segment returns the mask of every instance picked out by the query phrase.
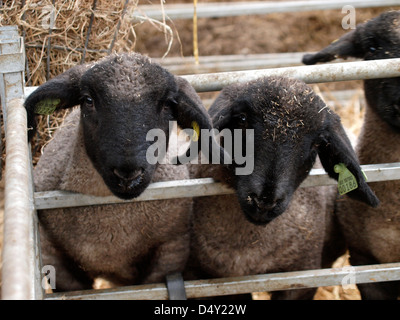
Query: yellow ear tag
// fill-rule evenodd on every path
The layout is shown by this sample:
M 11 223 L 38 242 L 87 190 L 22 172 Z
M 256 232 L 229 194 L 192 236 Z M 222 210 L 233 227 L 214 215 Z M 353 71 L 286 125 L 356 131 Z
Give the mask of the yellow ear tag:
M 199 140 L 200 130 L 198 123 L 196 121 L 192 121 L 191 125 L 192 125 L 194 131 L 193 133 L 192 140 L 195 142 Z
M 342 162 L 334 166 L 334 171 L 339 174 L 338 181 L 338 190 L 340 195 L 343 195 L 349 192 L 358 188 L 358 186 L 357 181 L 355 177 Z M 365 178 L 365 173 L 364 176 Z
M 54 98 L 49 98 L 41 101 L 36 104 L 34 112 L 37 114 L 48 115 L 52 114 L 56 109 L 60 102 L 60 99 Z

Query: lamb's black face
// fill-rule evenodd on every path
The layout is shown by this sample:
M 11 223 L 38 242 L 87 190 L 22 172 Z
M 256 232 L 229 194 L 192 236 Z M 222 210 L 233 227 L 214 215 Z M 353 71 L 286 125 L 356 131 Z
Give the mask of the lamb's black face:
M 242 209 L 248 219 L 253 223 L 262 225 L 268 223 L 280 215 L 285 212 L 291 201 L 293 194 L 310 171 L 315 161 L 317 153 L 317 148 L 316 144 L 318 135 L 314 133 L 305 134 L 300 127 L 296 130 L 283 132 L 279 132 L 279 128 L 271 123 L 260 122 L 258 116 L 254 115 L 249 117 L 248 128 L 254 128 L 256 145 L 254 159 L 254 170 L 252 174 L 248 175 L 236 175 L 237 194 Z M 266 139 L 268 132 L 274 134 L 275 129 L 275 139 L 270 137 Z M 297 134 L 296 138 L 290 135 L 293 134 Z M 303 136 L 303 139 L 298 140 L 299 136 Z M 301 126 L 301 122 L 297 123 Z
M 266 224 L 285 212 L 289 205 L 294 193 L 301 183 L 307 176 L 316 160 L 319 137 L 319 128 L 322 123 L 322 114 L 318 114 L 317 108 L 314 114 L 306 114 L 306 107 L 290 104 L 286 101 L 279 101 L 279 99 L 269 99 L 255 101 L 250 94 L 246 99 L 236 103 L 232 109 L 232 119 L 229 126 L 230 129 L 242 129 L 243 136 L 246 129 L 253 129 L 255 142 L 254 153 L 254 171 L 249 175 L 236 175 L 236 189 L 241 208 L 250 222 L 261 225 Z M 241 150 L 242 154 L 247 154 L 249 150 Z
M 173 75 L 163 68 L 146 57 L 136 53 L 125 53 L 106 57 L 96 63 L 75 66 L 43 84 L 25 100 L 25 106 L 28 115 L 29 139 L 33 138 L 36 128 L 36 114 L 49 112 L 49 106 L 57 110 L 74 107 L 80 103 L 85 148 L 91 161 L 111 191 L 120 198 L 129 199 L 137 196 L 149 185 L 156 167 L 167 151 L 170 121 L 175 120 L 181 129 L 191 128 L 194 121 L 201 129 L 212 130 L 211 120 L 200 99 L 191 85 L 184 79 Z M 196 144 L 201 145 L 201 136 Z M 213 147 L 218 144 L 213 138 Z
M 301 146 L 296 146 L 291 143 L 287 143 L 282 145 L 273 144 L 266 142 L 257 146 L 258 151 L 255 157 L 255 170 L 250 176 L 236 176 L 237 192 L 238 198 L 242 209 L 248 219 L 253 223 L 262 225 L 268 223 L 286 211 L 290 203 L 294 193 L 301 183 L 307 176 L 315 161 L 317 153 L 314 146 L 310 141 Z
M 109 63 L 105 66 L 99 64 L 88 70 L 81 80 L 81 120 L 83 124 L 86 150 L 94 165 L 111 191 L 117 196 L 124 199 L 131 199 L 141 194 L 150 182 L 157 164 L 150 164 L 146 156 L 147 149 L 155 141 L 145 141 L 149 130 L 156 128 L 164 131 L 167 143 L 168 137 L 169 121 L 173 120 L 171 105 L 175 102 L 173 98 L 176 87 L 173 77 L 167 74 L 161 69 L 155 74 L 144 68 L 135 70 L 130 63 L 125 69 L 123 65 L 124 61 L 117 61 L 118 57 L 114 64 L 118 64 L 118 68 L 112 68 Z M 92 82 L 93 78 L 102 79 L 102 82 Z

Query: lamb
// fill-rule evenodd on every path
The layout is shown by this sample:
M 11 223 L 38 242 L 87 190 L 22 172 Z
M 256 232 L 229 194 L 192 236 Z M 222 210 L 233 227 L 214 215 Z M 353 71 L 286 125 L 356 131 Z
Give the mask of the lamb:
M 348 198 L 341 200 L 338 204 L 337 215 L 347 242 L 350 255 L 350 264 L 355 265 L 365 265 L 400 261 L 400 225 L 399 214 L 400 200 L 399 195 L 400 181 L 386 181 L 371 183 L 371 186 L 381 201 L 381 205 L 374 209 Z M 400 125 L 400 78 L 364 80 L 364 89 L 367 105 L 362 129 L 358 138 L 356 149 L 361 164 L 373 164 L 398 162 L 400 158 L 400 150 L 398 144 Z M 304 56 L 303 62 L 307 64 L 330 61 L 339 58 L 353 57 L 368 60 L 395 58 L 400 58 L 400 11 L 388 11 L 362 24 L 358 25 L 356 29 L 344 35 L 339 39 L 317 53 Z M 358 284 L 362 299 L 396 299 L 400 292 L 400 286 L 398 282 L 380 282 L 382 283 Z
M 308 86 L 299 80 L 277 77 L 266 77 L 243 84 L 237 84 L 225 87 L 209 109 L 214 128 L 220 130 L 242 129 L 243 141 L 248 129 L 254 129 L 254 165 L 254 169 L 249 175 L 236 175 L 234 170 L 238 167 L 235 161 L 230 165 L 191 165 L 191 176 L 198 178 L 211 177 L 235 189 L 235 194 L 220 196 L 194 198 L 190 256 L 185 273 L 186 279 L 239 276 L 320 268 L 326 225 L 332 218 L 334 200 L 336 196 L 336 186 L 298 188 L 303 180 L 307 177 L 315 162 L 318 154 L 324 168 L 332 178 L 339 179 L 334 170 L 335 164 L 344 163 L 357 180 L 358 188 L 348 195 L 375 207 L 379 202 L 366 183 L 351 145 L 342 127 L 340 120 Z M 312 299 L 316 289 L 299 289 L 290 291 L 272 292 L 272 299 Z M 233 146 L 245 153 L 249 146 L 240 146 L 234 141 Z
M 146 157 L 146 151 L 153 142 L 145 140 L 147 132 L 154 128 L 162 129 L 169 138 L 169 122 L 175 120 L 181 128 L 190 128 L 193 120 L 202 128 L 210 130 L 212 126 L 210 118 L 199 97 L 187 81 L 170 73 L 150 59 L 139 54 L 121 54 L 109 56 L 95 63 L 76 66 L 42 85 L 26 99 L 25 104 L 28 116 L 29 140 L 33 137 L 36 127 L 35 114 L 72 107 L 79 104 L 80 108 L 71 112 L 53 139 L 46 147 L 34 171 L 35 191 L 64 190 L 99 196 L 114 195 L 123 199 L 132 199 L 140 195 L 151 182 L 188 179 L 188 167 L 156 163 L 151 165 Z M 127 285 L 160 282 L 168 274 L 182 271 L 189 252 L 189 225 L 192 209 L 191 199 L 177 199 L 46 210 L 39 212 L 41 242 L 44 265 L 53 265 L 56 270 L 56 291 L 82 290 L 92 288 L 94 278 L 100 276 L 110 281 L 115 285 Z

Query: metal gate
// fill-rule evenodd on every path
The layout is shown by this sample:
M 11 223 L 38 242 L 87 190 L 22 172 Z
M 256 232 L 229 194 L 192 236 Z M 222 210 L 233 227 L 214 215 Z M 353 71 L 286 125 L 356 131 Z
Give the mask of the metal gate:
M 30 148 L 27 141 L 26 116 L 23 100 L 34 88 L 24 86 L 25 51 L 23 42 L 15 26 L 0 28 L 0 81 L 2 109 L 5 126 L 6 143 L 4 235 L 2 266 L 2 299 L 169 299 L 167 287 L 164 283 L 75 292 L 45 294 L 42 285 L 43 277 L 39 246 L 37 210 L 75 206 L 116 203 L 123 201 L 115 197 L 101 198 L 55 190 L 47 192 L 34 192 Z M 294 77 L 310 83 L 382 78 L 400 77 L 400 58 L 374 61 L 360 61 L 310 66 L 287 67 L 256 70 L 189 75 L 184 76 L 198 92 L 217 91 L 232 83 L 245 82 L 263 76 L 275 75 Z M 348 269 L 325 269 L 257 275 L 229 278 L 188 281 L 184 283 L 187 298 L 195 298 L 222 295 L 337 285 L 341 284 L 344 278 L 350 274 Z M 227 194 L 235 192 L 210 178 L 152 183 L 136 201 L 147 201 L 183 197 L 192 197 Z M 390 263 L 377 265 L 352 267 L 351 271 L 356 283 L 400 280 L 400 263 Z M 372 165 L 363 165 L 362 168 L 367 175 L 369 182 L 400 179 L 400 162 Z M 323 169 L 314 169 L 300 187 L 331 185 L 336 184 L 335 180 L 329 178 Z M 362 1 L 370 4 L 379 2 L 383 6 L 382 1 Z M 399 1 L 387 1 L 391 3 L 400 4 Z

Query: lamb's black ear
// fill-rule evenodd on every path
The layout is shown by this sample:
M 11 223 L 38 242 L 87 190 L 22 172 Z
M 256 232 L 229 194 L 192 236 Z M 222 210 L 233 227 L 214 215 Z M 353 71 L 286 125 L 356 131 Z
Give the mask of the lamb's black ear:
M 311 65 L 320 62 L 328 62 L 340 58 L 346 59 L 348 57 L 363 58 L 365 54 L 362 47 L 358 41 L 358 37 L 359 33 L 357 29 L 349 32 L 341 37 L 337 40 L 333 41 L 331 44 L 320 51 L 314 54 L 307 54 L 303 56 L 302 62 L 307 65 Z
M 198 154 L 190 154 L 190 150 L 200 150 L 202 145 L 202 139 L 201 130 L 205 129 L 212 134 L 209 136 L 208 147 L 209 145 L 208 156 L 209 160 L 211 160 L 213 154 L 219 153 L 220 162 L 229 161 L 229 156 L 225 153 L 224 149 L 220 147 L 213 133 L 213 126 L 209 115 L 200 98 L 194 89 L 187 80 L 177 76 L 175 77 L 178 87 L 178 94 L 175 98 L 175 104 L 177 123 L 183 129 L 189 128 L 194 130 L 198 133 L 195 139 L 192 137 L 190 146 L 186 154 L 185 161 L 189 162 L 198 156 Z M 178 156 L 177 162 L 179 165 L 183 163 Z
M 36 114 L 50 114 L 57 110 L 72 107 L 79 104 L 80 94 L 79 83 L 83 72 L 87 69 L 87 65 L 80 65 L 72 68 L 50 80 L 40 86 L 31 94 L 27 98 L 24 104 L 27 111 L 28 122 L 27 124 L 29 129 L 28 136 L 29 140 L 33 137 L 36 130 Z
M 331 177 L 338 180 L 339 176 L 339 173 L 335 172 L 335 165 L 344 164 L 354 177 L 358 185 L 358 188 L 346 194 L 350 197 L 364 202 L 373 207 L 379 206 L 379 200 L 367 184 L 365 178 L 354 150 L 342 126 L 339 116 L 338 116 L 332 112 L 327 114 L 325 122 L 325 129 L 320 136 L 320 141 L 318 144 L 318 155 L 325 170 L 329 175 Z
M 236 110 L 236 112 L 241 109 L 248 104 L 246 97 L 246 94 L 243 94 L 243 85 L 237 84 L 232 84 L 228 87 L 224 88 L 216 99 L 210 107 L 208 111 L 213 123 L 213 127 L 221 131 L 225 128 L 229 127 L 232 120 L 232 116 Z
M 213 127 L 220 131 L 229 126 L 232 119 L 232 113 L 233 105 L 234 101 L 228 96 L 224 89 L 210 107 L 208 112 L 212 120 Z

